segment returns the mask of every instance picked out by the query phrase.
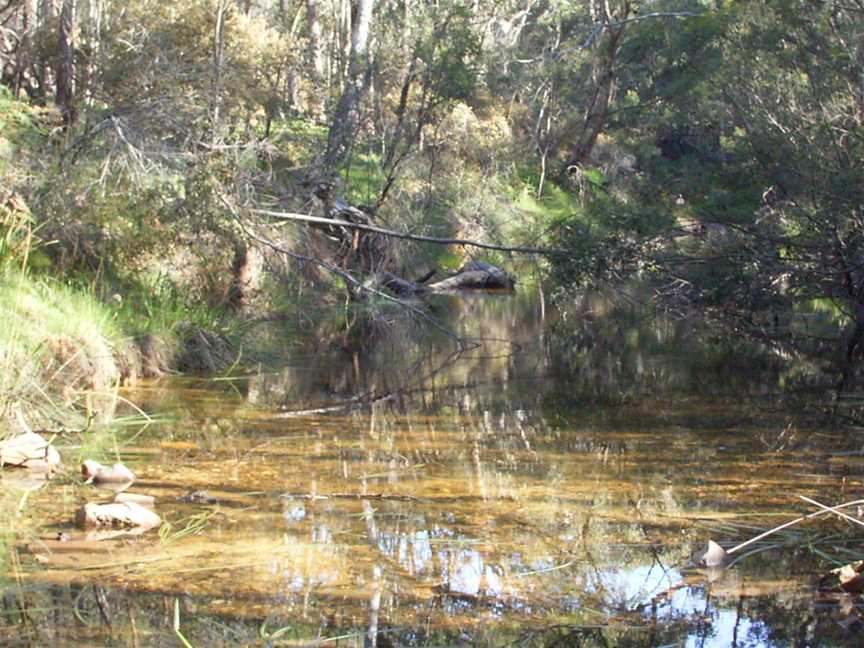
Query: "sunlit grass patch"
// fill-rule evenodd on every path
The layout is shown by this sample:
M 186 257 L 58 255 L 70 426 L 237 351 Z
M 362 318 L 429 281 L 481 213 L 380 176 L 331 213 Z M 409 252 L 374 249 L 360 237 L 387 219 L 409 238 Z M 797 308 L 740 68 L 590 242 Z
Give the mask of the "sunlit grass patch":
M 537 196 L 536 187 L 525 182 L 511 189 L 511 196 L 517 209 L 534 218 L 545 221 L 549 221 L 562 218 L 571 217 L 582 211 L 574 194 L 563 189 L 552 181 L 548 180 L 544 184 L 543 195 Z
M 357 154 L 353 158 L 344 178 L 346 186 L 347 199 L 352 203 L 370 205 L 376 202 L 385 183 L 385 177 L 381 169 L 379 156 L 372 154 Z
M 114 350 L 122 344 L 122 335 L 113 318 L 113 313 L 91 295 L 74 290 L 58 282 L 35 280 L 20 273 L 7 271 L 0 278 L 0 318 L 6 323 L 0 330 L 0 415 L 7 415 L 14 406 L 20 405 L 29 410 L 37 410 L 49 418 L 71 414 L 70 405 L 81 404 L 81 392 L 88 389 L 106 390 L 118 380 L 118 371 L 114 359 Z

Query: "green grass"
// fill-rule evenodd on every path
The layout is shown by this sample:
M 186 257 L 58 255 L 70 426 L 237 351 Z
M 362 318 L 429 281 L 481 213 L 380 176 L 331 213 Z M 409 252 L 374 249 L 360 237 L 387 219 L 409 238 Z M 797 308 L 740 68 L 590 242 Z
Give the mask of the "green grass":
M 201 301 L 190 300 L 174 285 L 163 277 L 157 276 L 140 283 L 129 282 L 116 293 L 122 300 L 116 311 L 116 318 L 123 331 L 129 336 L 158 335 L 172 337 L 188 324 L 193 324 L 207 330 L 223 330 L 228 319 L 223 309 L 213 307 Z
M 350 164 L 343 176 L 346 187 L 346 198 L 353 204 L 370 205 L 376 202 L 386 179 L 381 169 L 379 156 L 372 154 L 359 154 L 355 153 L 352 157 Z
M 8 89 L 0 84 L 0 178 L 20 165 L 21 161 L 18 157 L 22 149 L 38 146 L 45 134 L 39 118 L 44 111 L 14 98 Z
M 309 164 L 314 158 L 315 152 L 326 148 L 328 129 L 310 120 L 299 117 L 294 117 L 284 120 L 275 120 L 271 126 L 270 138 L 286 158 L 273 163 L 277 167 Z
M 79 389 L 88 385 L 99 385 L 114 378 L 113 352 L 123 341 L 122 333 L 114 320 L 114 313 L 91 295 L 75 290 L 53 280 L 35 280 L 20 272 L 5 270 L 0 277 L 0 318 L 5 324 L 0 330 L 0 419 L 15 406 L 53 418 L 71 415 Z
M 524 178 L 521 183 L 517 183 L 511 190 L 511 197 L 515 207 L 536 221 L 544 222 L 548 224 L 556 220 L 571 217 L 575 214 L 581 213 L 582 209 L 575 195 L 558 186 L 554 181 L 547 179 L 544 185 L 543 195 L 539 197 L 536 194 L 536 181 L 532 184 Z
M 120 340 L 121 332 L 114 322 L 115 314 L 90 294 L 74 289 L 57 281 L 34 279 L 25 275 L 8 273 L 0 281 L 0 309 L 9 325 L 0 334 L 0 340 L 6 340 L 11 331 L 27 342 L 28 349 L 38 347 L 52 334 L 63 334 L 84 340 L 98 336 L 114 341 Z

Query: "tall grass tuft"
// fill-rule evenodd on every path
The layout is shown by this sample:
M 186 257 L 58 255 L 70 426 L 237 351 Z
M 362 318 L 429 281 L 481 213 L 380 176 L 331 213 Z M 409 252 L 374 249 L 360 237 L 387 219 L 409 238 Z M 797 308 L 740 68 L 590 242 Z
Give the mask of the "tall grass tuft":
M 25 272 L 6 267 L 0 274 L 0 318 L 5 324 L 0 330 L 0 417 L 7 418 L 17 407 L 43 422 L 58 422 L 65 427 L 75 412 L 84 412 L 94 405 L 87 397 L 90 390 L 109 391 L 120 378 L 113 353 L 124 341 L 113 319 L 113 313 L 89 294 L 73 290 L 57 282 L 35 280 Z

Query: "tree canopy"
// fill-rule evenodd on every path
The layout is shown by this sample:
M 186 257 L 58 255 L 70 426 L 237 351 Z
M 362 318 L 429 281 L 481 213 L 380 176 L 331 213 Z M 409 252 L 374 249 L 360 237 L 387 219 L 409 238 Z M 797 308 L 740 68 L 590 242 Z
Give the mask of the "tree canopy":
M 338 217 L 336 198 L 348 200 L 361 222 L 435 238 L 484 238 L 513 246 L 551 248 L 546 267 L 565 304 L 568 289 L 601 282 L 645 281 L 663 306 L 732 323 L 735 330 L 795 353 L 833 358 L 842 385 L 852 385 L 864 338 L 862 123 L 864 119 L 864 5 L 858 0 L 780 0 L 758 3 L 730 0 L 437 0 L 185 0 L 169 3 L 146 0 L 13 0 L 0 7 L 0 76 L 6 97 L 45 108 L 43 149 L 3 171 L 44 228 L 62 241 L 49 253 L 70 261 L 69 269 L 128 264 L 128 251 L 166 226 L 176 238 L 207 231 L 241 252 L 250 243 L 235 216 L 276 209 Z M 415 266 L 450 262 L 465 249 L 438 250 L 361 242 L 372 235 L 330 229 L 292 235 L 269 232 L 297 253 L 362 277 L 383 270 L 403 275 Z M 60 224 L 77 223 L 75 243 L 63 244 Z M 75 258 L 99 248 L 100 261 Z

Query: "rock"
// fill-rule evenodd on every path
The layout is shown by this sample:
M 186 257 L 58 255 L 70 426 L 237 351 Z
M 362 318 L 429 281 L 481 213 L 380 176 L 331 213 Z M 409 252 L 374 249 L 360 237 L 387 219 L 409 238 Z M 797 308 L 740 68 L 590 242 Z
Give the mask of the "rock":
M 720 545 L 709 539 L 707 550 L 698 556 L 697 564 L 702 567 L 711 568 L 725 568 L 731 562 L 731 558 L 727 552 Z
M 857 561 L 833 570 L 821 579 L 819 585 L 819 589 L 824 592 L 844 592 L 852 594 L 861 594 L 864 590 L 864 561 Z
M 217 502 L 217 498 L 212 496 L 207 491 L 199 490 L 188 493 L 180 498 L 180 501 L 184 502 L 200 504 L 213 504 Z
M 149 495 L 134 493 L 116 493 L 114 500 L 115 503 L 134 503 L 150 509 L 153 509 L 155 505 L 155 498 Z
M 99 527 L 137 527 L 148 529 L 161 525 L 161 518 L 151 510 L 133 502 L 115 502 L 107 504 L 87 503 L 77 511 L 75 518 L 76 525 L 84 529 Z
M 110 467 L 105 466 L 93 460 L 87 460 L 83 462 L 81 469 L 86 483 L 92 483 L 98 486 L 106 486 L 116 490 L 123 490 L 131 485 L 135 481 L 136 477 L 134 473 L 121 463 L 116 463 Z
M 50 470 L 60 464 L 60 455 L 52 445 L 42 436 L 33 432 L 26 432 L 0 443 L 0 466 L 6 466 L 23 467 L 40 470 Z

